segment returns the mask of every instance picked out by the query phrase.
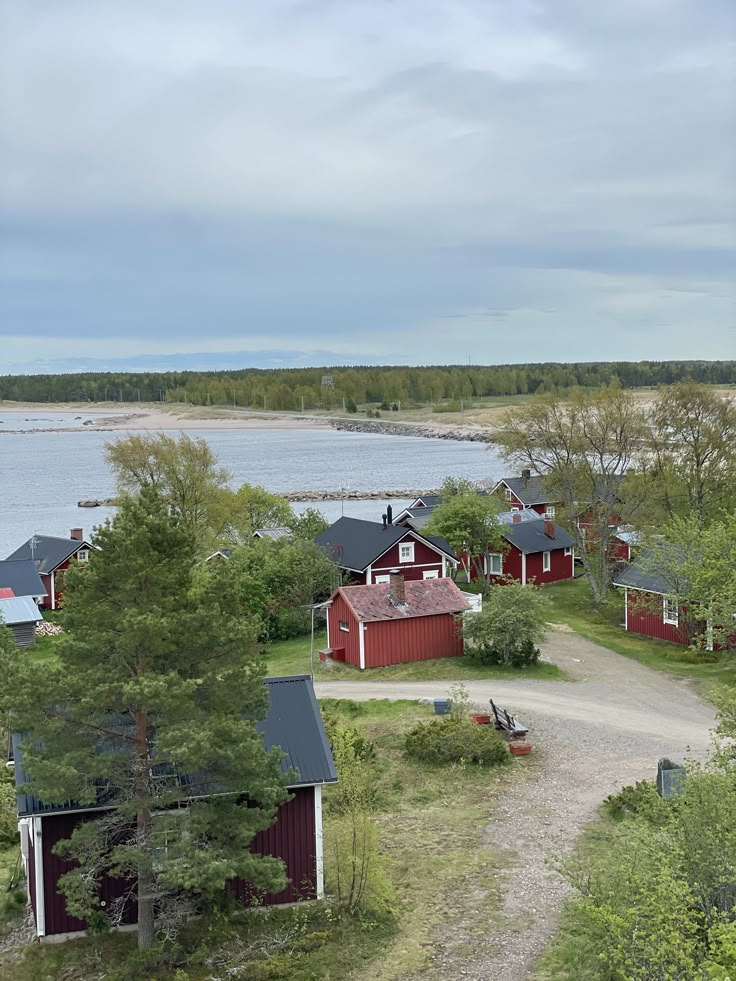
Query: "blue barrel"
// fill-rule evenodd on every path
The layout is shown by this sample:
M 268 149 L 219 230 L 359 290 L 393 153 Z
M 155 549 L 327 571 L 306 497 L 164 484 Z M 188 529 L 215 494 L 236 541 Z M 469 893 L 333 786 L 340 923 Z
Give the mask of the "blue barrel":
M 445 715 L 450 713 L 451 709 L 451 700 L 446 698 L 434 699 L 434 707 L 435 715 Z

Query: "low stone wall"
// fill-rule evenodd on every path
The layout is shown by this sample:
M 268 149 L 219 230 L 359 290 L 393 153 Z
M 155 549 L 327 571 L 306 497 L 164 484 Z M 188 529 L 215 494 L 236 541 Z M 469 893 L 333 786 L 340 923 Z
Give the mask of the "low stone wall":
M 407 436 L 418 438 L 431 438 L 461 441 L 488 442 L 492 435 L 492 430 L 479 427 L 470 427 L 466 426 L 454 427 L 428 424 L 372 421 L 357 421 L 331 420 L 330 425 L 334 428 L 341 431 L 360 433 L 374 433 L 382 435 Z
M 387 490 L 347 490 L 343 492 L 339 490 L 307 490 L 288 492 L 278 495 L 290 502 L 316 502 L 350 500 L 374 500 L 378 501 L 392 499 L 412 499 L 438 493 L 438 490 L 421 490 L 411 489 Z

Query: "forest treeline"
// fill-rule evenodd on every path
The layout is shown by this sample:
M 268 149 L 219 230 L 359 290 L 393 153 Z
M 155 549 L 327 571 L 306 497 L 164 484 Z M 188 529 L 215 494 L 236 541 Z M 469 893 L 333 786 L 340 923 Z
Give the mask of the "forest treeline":
M 252 369 L 212 372 L 130 372 L 0 376 L 0 399 L 37 402 L 90 401 L 149 401 L 187 402 L 204 405 L 233 405 L 288 411 L 341 405 L 344 401 L 354 403 L 436 404 L 449 400 L 547 393 L 561 394 L 574 387 L 595 388 L 606 385 L 617 378 L 625 389 L 671 384 L 685 379 L 709 384 L 736 384 L 736 361 L 643 361 L 637 362 L 549 363 L 482 366 L 359 366 L 286 369 Z

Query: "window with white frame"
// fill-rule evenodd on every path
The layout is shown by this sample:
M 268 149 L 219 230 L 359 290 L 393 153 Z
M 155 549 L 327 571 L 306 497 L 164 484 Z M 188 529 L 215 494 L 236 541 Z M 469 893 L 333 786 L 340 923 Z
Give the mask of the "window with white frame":
M 503 557 L 501 553 L 489 553 L 486 557 L 486 573 L 489 575 L 502 575 Z
M 399 561 L 402 563 L 407 563 L 414 562 L 414 543 L 401 543 L 399 547 Z
M 572 555 L 572 547 L 565 547 L 564 552 L 564 556 L 568 557 Z
M 80 562 L 87 562 L 89 557 L 89 550 L 85 549 L 80 549 L 77 554 L 77 560 Z
M 670 625 L 679 626 L 679 611 L 677 598 L 665 596 L 663 599 L 663 622 Z
M 349 632 L 349 623 L 346 621 L 340 620 L 339 623 L 339 629 L 344 632 Z
M 439 578 L 439 574 L 438 570 L 425 570 L 423 573 L 423 579 L 426 580 L 435 579 Z
M 375 584 L 384 584 L 390 582 L 390 576 L 387 574 L 380 575 L 376 575 L 374 580 Z
M 507 487 L 506 486 L 505 491 L 506 499 L 510 501 L 512 500 L 513 496 L 511 488 Z
M 543 554 L 543 572 L 546 573 L 550 572 L 551 568 L 551 552 L 546 550 Z
M 556 509 L 554 505 L 546 505 L 544 515 L 545 519 L 555 519 Z

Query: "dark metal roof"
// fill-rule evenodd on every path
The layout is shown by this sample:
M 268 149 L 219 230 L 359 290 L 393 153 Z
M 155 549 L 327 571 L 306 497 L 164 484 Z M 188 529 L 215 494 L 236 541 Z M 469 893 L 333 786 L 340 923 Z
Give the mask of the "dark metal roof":
M 9 556 L 8 560 L 31 559 L 34 563 L 39 574 L 50 574 L 81 548 L 91 548 L 90 544 L 76 539 L 39 535 L 35 535 Z
M 521 477 L 504 477 L 501 482 L 511 489 L 515 496 L 527 507 L 555 502 L 554 496 L 544 488 L 542 477 L 534 475 L 527 478 Z
M 548 537 L 544 531 L 545 521 L 541 516 L 538 520 L 522 521 L 516 524 L 503 525 L 503 537 L 525 554 L 529 554 L 553 550 L 574 545 L 574 538 L 554 521 L 554 537 Z
M 33 560 L 27 559 L 11 559 L 0 561 L 0 588 L 10 588 L 15 596 L 29 596 L 40 597 L 48 595 Z
M 267 717 L 257 724 L 258 731 L 262 733 L 266 749 L 278 747 L 286 754 L 281 763 L 282 772 L 296 771 L 297 777 L 288 785 L 292 788 L 308 785 L 337 782 L 337 774 L 331 749 L 324 727 L 311 680 L 308 674 L 264 679 L 269 693 L 269 707 Z M 9 757 L 14 763 L 19 817 L 34 814 L 48 814 L 80 809 L 73 801 L 62 804 L 47 804 L 21 788 L 29 782 L 22 763 L 21 735 L 13 734 L 10 741 Z M 95 807 L 109 807 L 114 805 L 114 798 L 104 791 Z M 193 781 L 185 775 L 179 775 L 180 782 L 185 785 Z
M 385 527 L 380 523 L 343 516 L 316 538 L 316 543 L 326 549 L 334 560 L 342 567 L 358 571 L 363 571 L 388 549 L 405 537 L 412 530 L 405 527 L 391 524 Z M 417 535 L 417 539 L 426 541 L 455 561 L 456 556 L 448 542 L 439 536 L 423 536 Z
M 435 507 L 441 504 L 441 496 L 438 494 L 429 494 L 427 495 L 423 495 L 415 499 L 410 506 L 410 509 L 421 506 L 417 503 L 422 501 L 425 507 Z
M 673 547 L 663 543 L 659 548 L 659 553 L 653 549 L 646 549 L 635 561 L 618 572 L 612 582 L 616 586 L 632 588 L 666 595 L 687 592 L 688 584 L 684 582 L 676 583 L 669 580 L 661 569 L 669 564 L 667 553 L 673 551 Z M 677 563 L 682 561 L 683 556 L 678 550 L 671 558 L 671 564 L 676 567 Z

